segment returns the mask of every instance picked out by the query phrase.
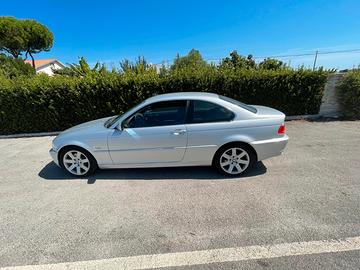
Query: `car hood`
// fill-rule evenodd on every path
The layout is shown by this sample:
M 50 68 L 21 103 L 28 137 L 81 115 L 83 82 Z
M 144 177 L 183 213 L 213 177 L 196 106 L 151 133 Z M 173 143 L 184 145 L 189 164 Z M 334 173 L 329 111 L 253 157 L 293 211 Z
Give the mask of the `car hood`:
M 260 117 L 263 118 L 285 118 L 285 114 L 275 109 L 269 107 L 257 105 L 250 105 L 255 108 L 256 108 L 257 112 L 256 114 Z
M 93 131 L 97 131 L 104 128 L 104 124 L 107 120 L 111 118 L 112 117 L 106 117 L 100 119 L 94 120 L 77 125 L 66 130 L 60 133 L 59 135 L 66 135 L 72 133 L 85 132 L 87 133 Z

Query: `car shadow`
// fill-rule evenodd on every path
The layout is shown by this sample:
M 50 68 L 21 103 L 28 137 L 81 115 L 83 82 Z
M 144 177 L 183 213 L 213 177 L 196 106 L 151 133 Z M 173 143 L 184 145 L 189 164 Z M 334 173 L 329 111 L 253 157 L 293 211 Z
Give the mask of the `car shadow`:
M 92 184 L 99 180 L 178 180 L 191 179 L 206 180 L 236 179 L 236 178 L 224 176 L 212 168 L 210 167 L 168 167 L 164 168 L 145 168 L 123 169 L 117 169 L 97 170 L 94 175 L 82 178 L 81 179 L 87 180 L 87 184 Z M 42 179 L 49 180 L 74 180 L 79 179 L 70 175 L 64 170 L 60 168 L 53 162 L 49 162 L 38 174 Z M 257 162 L 249 172 L 237 178 L 251 177 L 264 174 L 267 170 L 265 166 L 262 162 Z

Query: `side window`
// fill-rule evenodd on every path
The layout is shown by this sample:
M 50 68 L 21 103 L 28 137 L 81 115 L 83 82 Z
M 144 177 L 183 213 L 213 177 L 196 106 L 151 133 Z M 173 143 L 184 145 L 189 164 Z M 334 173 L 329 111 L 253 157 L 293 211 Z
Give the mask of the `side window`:
M 191 102 L 190 110 L 187 123 L 199 123 L 218 122 L 231 121 L 234 117 L 234 113 L 223 107 L 217 104 L 205 101 L 203 101 L 195 100 Z
M 173 101 L 159 102 L 151 104 L 143 108 L 130 117 L 129 119 L 124 122 L 124 127 L 129 128 L 138 128 L 143 127 L 162 126 L 183 124 L 185 119 L 186 109 L 187 100 L 181 100 L 177 101 Z

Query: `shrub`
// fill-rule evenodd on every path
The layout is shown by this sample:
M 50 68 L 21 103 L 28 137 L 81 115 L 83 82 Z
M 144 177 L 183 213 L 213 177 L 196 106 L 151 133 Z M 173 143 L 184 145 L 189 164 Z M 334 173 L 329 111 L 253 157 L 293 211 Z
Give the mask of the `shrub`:
M 337 88 L 342 113 L 345 118 L 354 119 L 360 119 L 360 69 L 351 71 L 344 75 L 340 83 Z
M 0 75 L 10 79 L 13 78 L 20 76 L 30 76 L 35 75 L 35 69 L 30 65 L 26 63 L 21 59 L 15 59 L 11 57 L 7 56 L 3 54 L 0 54 Z
M 163 76 L 151 71 L 142 73 L 132 72 L 119 73 L 109 72 L 102 74 L 96 73 L 80 77 L 59 76 L 49 77 L 45 75 L 38 75 L 31 78 L 20 77 L 10 80 L 0 76 L 0 134 L 5 134 L 62 130 L 83 122 L 98 118 L 122 113 L 133 106 L 150 96 L 167 92 L 192 91 L 212 92 L 228 96 L 247 103 L 270 106 L 280 110 L 288 115 L 307 114 L 317 113 L 320 105 L 327 73 L 321 70 L 316 71 L 283 69 L 279 70 L 221 69 L 209 66 L 202 69 L 194 70 L 179 70 Z

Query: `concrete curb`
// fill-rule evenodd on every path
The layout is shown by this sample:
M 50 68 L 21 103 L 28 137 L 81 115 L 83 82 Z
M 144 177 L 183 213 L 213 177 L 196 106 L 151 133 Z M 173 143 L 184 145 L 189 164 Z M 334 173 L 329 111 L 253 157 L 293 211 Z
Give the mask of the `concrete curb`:
M 285 121 L 302 120 L 312 120 L 321 119 L 322 117 L 322 116 L 318 114 L 313 114 L 315 115 L 300 115 L 290 116 L 286 116 Z
M 58 135 L 61 131 L 58 131 L 54 132 L 49 132 L 31 133 L 27 133 L 8 135 L 0 135 L 0 139 L 7 139 L 18 138 L 37 137 L 50 136 L 54 136 Z M 302 120 L 318 120 L 324 118 L 324 116 L 317 114 L 313 115 L 302 115 L 290 116 L 286 116 L 286 117 L 285 121 Z M 336 119 L 338 118 L 334 118 L 332 119 Z
M 58 134 L 62 131 L 58 131 L 54 132 L 49 132 L 31 133 L 14 134 L 12 135 L 0 135 L 0 139 L 6 139 L 19 138 L 36 137 L 53 136 L 59 135 Z
M 323 115 L 317 114 L 315 115 L 306 115 L 288 116 L 286 117 L 285 121 L 302 120 L 319 121 L 335 121 L 343 119 L 341 118 L 343 117 L 332 115 Z

